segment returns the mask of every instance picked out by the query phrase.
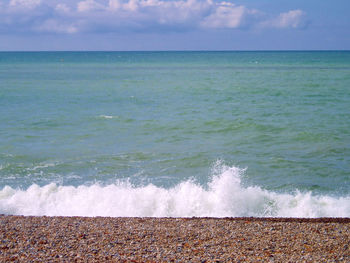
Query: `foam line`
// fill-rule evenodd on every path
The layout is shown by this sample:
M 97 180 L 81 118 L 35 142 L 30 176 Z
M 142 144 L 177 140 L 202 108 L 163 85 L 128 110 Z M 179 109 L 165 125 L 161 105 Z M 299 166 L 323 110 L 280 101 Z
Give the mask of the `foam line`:
M 241 217 L 245 216 L 266 217 L 307 217 L 311 218 L 320 217 L 350 217 L 350 197 L 314 196 L 311 192 L 305 193 L 297 192 L 293 194 L 271 192 L 258 187 L 242 187 L 241 180 L 242 170 L 236 167 L 230 167 L 220 164 L 216 168 L 210 182 L 206 186 L 202 186 L 193 181 L 185 181 L 172 188 L 168 189 L 149 184 L 142 186 L 134 186 L 122 180 L 106 186 L 96 184 L 89 186 L 82 185 L 77 187 L 69 186 L 62 186 L 52 183 L 41 187 L 35 184 L 24 190 L 16 189 L 6 186 L 0 191 L 0 213 L 20 215 L 75 216 L 153 217 Z

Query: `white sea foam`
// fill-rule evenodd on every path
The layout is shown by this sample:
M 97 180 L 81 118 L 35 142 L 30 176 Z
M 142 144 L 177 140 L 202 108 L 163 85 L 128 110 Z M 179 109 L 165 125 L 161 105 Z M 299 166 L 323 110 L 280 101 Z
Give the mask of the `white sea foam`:
M 194 216 L 201 217 L 224 217 L 255 216 L 264 217 L 268 216 L 285 217 L 350 217 L 350 197 L 315 196 L 310 193 L 281 194 L 265 190 L 259 187 L 242 187 L 240 176 L 243 171 L 239 168 L 220 165 L 216 167 L 212 180 L 204 187 L 192 181 L 185 181 L 170 189 L 158 187 L 151 184 L 144 186 L 134 186 L 129 183 L 120 181 L 106 186 L 96 184 L 89 186 L 60 186 L 52 183 L 42 187 L 34 184 L 25 190 L 14 189 L 6 185 L 0 192 L 0 213 L 22 215 L 73 216 L 124 216 L 157 217 L 190 217 Z
M 106 115 L 101 115 L 99 116 L 100 118 L 109 119 L 118 118 L 118 116 Z
M 39 164 L 39 165 L 27 168 L 25 169 L 28 171 L 37 171 L 35 170 L 51 167 L 53 167 L 57 165 L 57 163 L 43 163 Z

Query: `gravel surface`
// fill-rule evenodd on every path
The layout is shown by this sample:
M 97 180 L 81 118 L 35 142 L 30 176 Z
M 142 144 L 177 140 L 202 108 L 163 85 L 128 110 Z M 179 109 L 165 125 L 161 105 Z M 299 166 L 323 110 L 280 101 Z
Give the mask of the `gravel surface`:
M 97 217 L 93 218 L 73 217 L 40 217 L 6 216 L 1 215 L 0 219 L 1 223 L 0 236 L 0 262 L 156 262 L 308 262 L 350 262 L 350 218 L 295 219 L 273 218 L 126 218 L 107 218 Z

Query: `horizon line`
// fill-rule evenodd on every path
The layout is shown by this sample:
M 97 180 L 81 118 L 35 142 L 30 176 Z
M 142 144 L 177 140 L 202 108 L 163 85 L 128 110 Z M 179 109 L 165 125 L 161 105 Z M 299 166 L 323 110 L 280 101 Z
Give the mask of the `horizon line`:
M 10 52 L 334 52 L 344 51 L 346 52 L 350 51 L 350 49 L 260 49 L 255 49 L 257 50 L 252 49 L 242 50 L 238 49 L 236 50 L 232 49 L 232 50 L 228 49 L 218 50 L 213 49 L 185 50 L 170 49 L 168 50 L 0 50 L 1 53 Z

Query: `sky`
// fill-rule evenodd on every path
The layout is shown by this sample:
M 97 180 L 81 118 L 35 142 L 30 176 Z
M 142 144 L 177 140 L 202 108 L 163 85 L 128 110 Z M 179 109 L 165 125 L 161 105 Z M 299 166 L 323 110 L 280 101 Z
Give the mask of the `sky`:
M 0 0 L 0 51 L 83 50 L 127 51 L 132 50 L 350 50 L 350 0 L 213 0 Z

